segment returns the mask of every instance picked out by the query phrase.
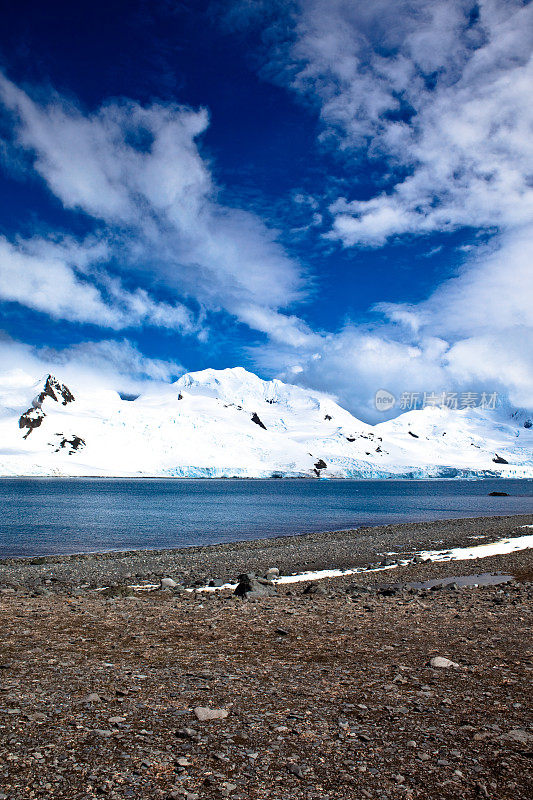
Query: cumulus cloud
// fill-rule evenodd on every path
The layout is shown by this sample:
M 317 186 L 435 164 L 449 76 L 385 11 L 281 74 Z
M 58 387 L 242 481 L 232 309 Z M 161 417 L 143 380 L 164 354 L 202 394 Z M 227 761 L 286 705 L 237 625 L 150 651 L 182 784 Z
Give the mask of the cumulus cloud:
M 56 94 L 36 99 L 0 75 L 0 98 L 11 126 L 12 151 L 32 160 L 32 167 L 66 208 L 84 213 L 100 225 L 99 235 L 111 250 L 123 271 L 158 280 L 168 289 L 213 311 L 222 309 L 236 315 L 250 304 L 270 309 L 285 307 L 302 296 L 303 286 L 298 265 L 288 257 L 276 240 L 276 232 L 268 229 L 259 218 L 245 210 L 221 204 L 209 165 L 198 149 L 197 140 L 209 124 L 207 112 L 173 104 L 157 104 L 145 107 L 131 100 L 110 101 L 91 114 Z M 171 311 L 160 306 L 145 311 L 148 322 L 171 317 Z M 180 307 L 179 326 L 188 315 Z M 133 306 L 132 298 L 124 297 L 125 306 Z M 137 296 L 137 302 L 147 304 L 147 297 Z
M 345 404 L 366 418 L 377 418 L 372 399 L 380 385 L 396 392 L 492 388 L 519 405 L 533 405 L 533 281 L 533 105 L 529 102 L 533 80 L 533 5 L 517 0 L 376 0 L 372 3 L 355 3 L 350 0 L 297 0 L 290 4 L 277 4 L 275 14 L 267 14 L 263 1 L 232 2 L 227 22 L 234 27 L 265 24 L 262 75 L 288 87 L 317 111 L 321 146 L 341 152 L 346 169 L 343 196 L 327 201 L 331 224 L 326 237 L 346 248 L 376 248 L 399 236 L 417 236 L 469 227 L 487 234 L 470 250 L 456 277 L 440 284 L 423 303 L 378 303 L 371 323 L 348 322 L 340 331 L 320 334 L 320 341 L 301 342 L 299 352 L 284 342 L 255 354 L 261 364 L 299 382 L 337 393 Z M 370 197 L 359 193 L 359 169 L 370 161 L 381 168 L 384 177 Z
M 459 275 L 440 284 L 426 300 L 413 305 L 382 303 L 374 307 L 374 321 L 363 326 L 350 321 L 339 332 L 323 334 L 300 344 L 298 350 L 287 343 L 255 351 L 255 356 L 263 368 L 273 371 L 278 369 L 286 379 L 336 394 L 344 405 L 366 420 L 378 421 L 384 416 L 375 409 L 374 398 L 377 388 L 386 388 L 399 398 L 402 392 L 418 392 L 422 398 L 425 392 L 497 392 L 501 400 L 520 407 L 533 408 L 533 307 L 531 285 L 531 266 L 533 262 L 533 240 L 524 231 L 521 237 L 513 233 L 498 238 L 498 243 L 471 257 Z M 390 415 L 399 411 L 397 405 Z
M 80 243 L 66 239 L 56 242 L 38 237 L 11 242 L 0 236 L 0 300 L 16 302 L 34 310 L 46 313 L 53 318 L 72 322 L 87 323 L 117 330 L 146 324 L 179 331 L 185 334 L 196 333 L 201 336 L 201 327 L 187 307 L 180 303 L 156 302 L 143 288 L 127 292 L 118 280 L 100 269 L 109 251 L 105 245 L 90 242 Z
M 387 188 L 370 198 L 340 197 L 329 207 L 334 220 L 329 235 L 347 245 L 380 246 L 393 236 L 448 230 L 465 226 L 503 226 L 529 224 L 533 216 L 532 164 L 533 160 L 533 107 L 529 100 L 533 78 L 533 6 L 517 0 L 376 0 L 369 4 L 340 0 L 297 0 L 284 18 L 271 26 L 278 32 L 263 73 L 309 100 L 317 108 L 322 124 L 321 140 L 345 151 L 346 161 L 356 171 L 360 157 L 386 159 L 391 170 Z M 234 17 L 240 8 L 244 19 L 249 19 L 251 3 L 235 4 Z
M 383 302 L 374 307 L 371 322 L 347 321 L 338 331 L 315 330 L 293 311 L 305 295 L 305 275 L 257 215 L 223 204 L 211 168 L 197 144 L 209 122 L 207 112 L 159 102 L 146 107 L 129 100 L 111 100 L 91 113 L 57 95 L 31 95 L 1 76 L 0 95 L 11 131 L 9 157 L 23 157 L 65 207 L 94 220 L 94 238 L 72 244 L 16 241 L 1 241 L 0 295 L 64 319 L 94 321 L 117 330 L 129 320 L 205 335 L 202 311 L 225 311 L 269 340 L 251 352 L 261 370 L 337 395 L 342 403 L 365 419 L 378 419 L 372 398 L 379 387 L 394 391 L 498 391 L 516 405 L 533 406 L 533 286 L 531 279 L 533 228 L 533 105 L 529 100 L 532 81 L 533 5 L 516 0 L 378 0 L 369 4 L 346 0 L 299 0 L 289 3 L 246 0 L 231 4 L 230 24 L 269 24 L 264 39 L 268 55 L 261 74 L 286 86 L 317 111 L 321 145 L 341 153 L 346 168 L 342 196 L 333 193 L 338 183 L 328 187 L 327 199 L 295 193 L 293 201 L 309 213 L 309 226 L 317 219 L 332 220 L 327 234 L 332 246 L 348 248 L 380 247 L 398 236 L 419 236 L 469 227 L 485 234 L 454 275 L 417 304 Z M 119 344 L 116 369 L 165 375 L 178 368 L 138 356 Z M 372 196 L 360 195 L 359 169 L 370 160 L 384 173 Z M 175 298 L 161 303 L 147 288 L 126 289 L 133 282 L 146 287 L 148 276 Z M 108 348 L 104 361 L 113 362 L 114 344 L 99 343 L 94 359 Z M 122 276 L 107 271 L 106 258 L 118 256 Z M 26 272 L 26 280 L 9 280 Z
M 15 386 L 24 385 L 23 375 L 27 376 L 27 384 L 43 379 L 50 373 L 55 374 L 63 381 L 79 388 L 105 388 L 124 392 L 139 393 L 155 383 L 173 381 L 184 373 L 184 368 L 176 361 L 147 357 L 129 340 L 105 340 L 82 342 L 63 349 L 32 346 L 0 335 L 0 385 L 9 387 L 12 382 L 10 376 L 16 376 Z

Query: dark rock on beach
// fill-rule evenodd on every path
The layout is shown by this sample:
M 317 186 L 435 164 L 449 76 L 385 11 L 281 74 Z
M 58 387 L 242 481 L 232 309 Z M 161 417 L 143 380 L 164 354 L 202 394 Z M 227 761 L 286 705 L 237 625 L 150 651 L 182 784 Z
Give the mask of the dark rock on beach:
M 235 596 L 251 599 L 275 595 L 276 591 L 275 586 L 269 581 L 255 575 L 254 573 L 241 574 L 238 578 L 238 584 L 234 592 Z

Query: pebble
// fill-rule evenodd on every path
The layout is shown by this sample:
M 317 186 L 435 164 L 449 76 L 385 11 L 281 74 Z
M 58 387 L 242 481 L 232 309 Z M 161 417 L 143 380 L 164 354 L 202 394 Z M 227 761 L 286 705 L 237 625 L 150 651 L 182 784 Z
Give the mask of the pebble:
M 292 763 L 288 764 L 287 769 L 291 774 L 301 779 L 304 778 L 305 774 L 303 769 L 300 765 Z
M 432 658 L 431 658 L 429 663 L 431 667 L 436 668 L 457 668 L 461 665 L 445 657 L 437 656 Z
M 81 702 L 84 703 L 90 703 L 101 702 L 101 700 L 100 696 L 96 693 L 90 693 L 83 698 L 82 698 Z
M 215 709 L 207 707 L 197 707 L 194 709 L 194 713 L 198 721 L 202 722 L 206 721 L 224 719 L 228 716 L 229 712 L 224 709 Z

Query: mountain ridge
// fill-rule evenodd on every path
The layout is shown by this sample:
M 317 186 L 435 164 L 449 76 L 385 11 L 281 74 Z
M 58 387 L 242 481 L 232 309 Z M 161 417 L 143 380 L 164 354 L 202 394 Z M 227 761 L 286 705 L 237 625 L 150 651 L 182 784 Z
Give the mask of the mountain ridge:
M 435 406 L 411 411 L 372 426 L 357 419 L 328 395 L 276 380 L 266 381 L 241 367 L 220 370 L 209 369 L 185 374 L 174 382 L 126 399 L 110 389 L 70 387 L 51 375 L 35 383 L 22 374 L 5 379 L 5 391 L 0 390 L 0 475 L 5 476 L 228 477 L 414 478 L 435 477 L 533 477 L 533 430 L 530 417 L 522 410 L 451 409 Z

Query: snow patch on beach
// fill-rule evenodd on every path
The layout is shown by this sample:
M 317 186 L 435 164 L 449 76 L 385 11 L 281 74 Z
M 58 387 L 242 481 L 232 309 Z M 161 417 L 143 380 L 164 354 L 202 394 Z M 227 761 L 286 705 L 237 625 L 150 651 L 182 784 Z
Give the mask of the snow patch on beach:
M 533 535 L 523 535 L 525 536 L 504 539 L 491 543 L 487 543 L 465 548 L 458 548 L 442 551 L 422 551 L 417 555 L 426 561 L 438 562 L 458 560 L 468 560 L 506 554 L 525 549 L 533 548 Z
M 446 550 L 420 551 L 414 555 L 426 561 L 439 562 L 469 560 L 510 553 L 521 550 L 533 548 L 533 535 L 523 535 L 525 536 L 504 539 L 493 542 L 466 548 L 455 548 Z M 283 576 L 272 580 L 273 585 L 285 585 L 303 582 L 308 582 L 331 578 L 345 577 L 352 575 L 359 575 L 391 570 L 411 563 L 411 559 L 401 559 L 396 563 L 391 565 L 372 567 L 359 567 L 347 569 L 329 569 L 310 571 Z M 194 590 L 201 592 L 213 592 L 235 588 L 236 583 L 227 583 L 219 587 L 201 587 Z M 533 528 L 533 526 L 521 526 L 524 527 Z

